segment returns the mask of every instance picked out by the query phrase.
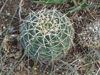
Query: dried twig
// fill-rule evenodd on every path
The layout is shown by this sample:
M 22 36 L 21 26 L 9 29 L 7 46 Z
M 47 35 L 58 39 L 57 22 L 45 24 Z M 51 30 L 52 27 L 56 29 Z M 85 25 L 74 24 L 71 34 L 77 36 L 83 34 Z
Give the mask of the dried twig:
M 8 0 L 6 0 L 3 6 L 1 7 L 0 12 L 1 13 Z
M 23 0 L 21 0 L 19 6 L 19 14 L 20 22 L 22 18 L 21 17 L 21 8 Z

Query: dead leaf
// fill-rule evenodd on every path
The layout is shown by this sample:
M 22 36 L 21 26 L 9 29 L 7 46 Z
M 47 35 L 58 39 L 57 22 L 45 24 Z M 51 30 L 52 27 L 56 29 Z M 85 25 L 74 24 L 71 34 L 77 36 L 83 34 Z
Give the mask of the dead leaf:
M 21 6 L 24 6 L 25 5 L 24 1 Z
M 21 62 L 17 67 L 15 70 L 16 71 L 22 72 L 25 65 L 23 61 L 21 61 Z
M 7 42 L 8 40 L 9 42 L 9 35 L 6 35 L 5 40 L 4 38 L 4 43 L 3 47 L 5 50 L 6 51 L 7 51 L 9 46 Z
M 35 71 L 34 75 L 38 75 L 40 73 L 36 72 Z
M 15 54 L 11 53 L 6 56 L 10 58 L 15 56 Z
M 17 52 L 16 53 L 14 57 L 16 58 L 14 59 L 16 59 L 20 58 L 22 55 L 22 51 L 21 50 Z

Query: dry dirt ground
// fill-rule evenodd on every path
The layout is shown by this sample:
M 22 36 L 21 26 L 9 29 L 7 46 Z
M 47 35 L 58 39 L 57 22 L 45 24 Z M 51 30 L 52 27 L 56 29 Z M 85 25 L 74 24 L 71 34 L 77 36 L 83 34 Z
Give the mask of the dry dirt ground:
M 77 36 L 77 34 L 82 32 L 82 27 L 84 27 L 88 24 L 100 18 L 100 8 L 98 7 L 92 7 L 90 8 L 82 9 L 77 11 L 73 13 L 68 15 L 68 16 L 71 20 L 73 22 L 73 26 L 75 29 L 75 36 L 74 40 L 75 46 L 67 53 L 65 58 L 62 58 L 62 61 L 64 62 L 59 61 L 55 61 L 54 64 L 53 69 L 51 69 L 52 67 L 50 63 L 47 68 L 47 64 L 42 64 L 42 67 L 39 62 L 35 67 L 34 65 L 34 61 L 33 61 L 30 59 L 29 61 L 27 56 L 24 57 L 24 58 L 17 67 L 18 68 L 15 68 L 11 74 L 12 75 L 39 75 L 43 74 L 43 75 L 47 75 L 53 71 L 55 70 L 57 70 L 50 75 L 66 75 L 64 74 L 71 75 L 76 75 L 75 72 L 79 73 L 79 75 L 95 75 L 92 73 L 97 73 L 97 75 L 100 75 L 99 73 L 100 67 L 100 58 L 98 58 L 98 52 L 100 52 L 100 50 L 95 50 L 90 53 L 91 50 L 88 49 L 88 47 L 83 47 L 79 45 L 79 40 Z M 19 40 L 20 38 L 20 24 L 23 22 L 20 22 L 19 12 L 19 8 L 11 24 L 10 28 L 6 37 L 4 41 L 4 44 L 2 49 L 0 53 L 0 75 L 1 75 L 1 72 L 5 75 L 14 67 L 21 57 L 23 55 L 24 51 L 22 46 Z M 2 43 L 2 42 L 8 27 L 10 23 L 14 13 L 20 2 L 20 0 L 8 0 L 3 9 L 1 13 L 0 14 L 0 47 Z M 71 7 L 75 6 L 74 3 L 72 3 L 69 1 L 63 4 L 56 4 L 48 6 L 45 7 L 44 5 L 38 5 L 34 3 L 31 2 L 31 0 L 24 0 L 22 4 L 21 3 L 22 8 L 21 13 L 21 18 L 24 19 L 30 12 L 34 11 L 38 11 L 42 9 L 43 7 L 50 9 L 52 9 L 55 5 L 55 8 L 59 11 L 63 13 L 65 13 L 69 11 Z M 91 4 L 96 4 L 100 3 L 99 0 L 87 0 L 88 2 L 86 3 Z M 6 0 L 0 0 L 0 9 L 2 8 Z M 78 2 L 77 6 L 79 6 L 80 5 L 82 1 L 80 0 L 78 0 Z M 62 63 L 64 63 L 67 62 L 67 64 L 62 65 Z M 44 71 L 44 69 L 46 69 L 45 72 Z M 59 68 L 59 69 L 56 68 L 60 67 Z M 34 74 L 33 72 L 34 70 Z M 44 72 L 44 74 L 42 73 Z

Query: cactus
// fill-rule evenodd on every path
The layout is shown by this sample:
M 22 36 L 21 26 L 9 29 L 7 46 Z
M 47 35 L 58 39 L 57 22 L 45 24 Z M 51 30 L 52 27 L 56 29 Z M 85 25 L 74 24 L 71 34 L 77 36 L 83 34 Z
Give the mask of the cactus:
M 79 34 L 78 35 L 78 36 L 80 40 L 80 44 L 85 47 L 86 46 L 90 48 L 95 48 L 93 47 L 99 48 L 100 47 L 99 42 L 100 44 L 100 21 L 96 21 L 93 23 L 91 23 L 82 29 L 84 30 Z
M 67 51 L 71 48 L 73 44 L 74 30 L 72 26 L 72 24 L 69 19 L 69 18 L 64 15 L 56 10 L 50 10 L 44 9 L 36 13 L 31 13 L 27 16 L 26 21 L 22 23 L 21 32 L 21 41 L 24 48 L 26 51 L 30 46 L 29 55 L 32 57 L 36 58 L 38 60 L 45 60 L 49 61 L 50 60 L 54 60 L 61 57 L 65 55 Z

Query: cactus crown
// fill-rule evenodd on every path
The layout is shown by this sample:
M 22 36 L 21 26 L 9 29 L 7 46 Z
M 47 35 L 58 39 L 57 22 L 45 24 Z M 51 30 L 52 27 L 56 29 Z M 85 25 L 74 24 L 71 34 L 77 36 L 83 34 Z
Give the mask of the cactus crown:
M 68 17 L 65 16 L 56 10 L 49 10 L 43 9 L 45 10 L 42 10 L 37 13 L 30 13 L 30 15 L 26 18 L 27 22 L 23 22 L 21 29 L 21 41 L 26 51 L 29 46 L 30 48 L 29 52 L 30 56 L 37 58 L 39 60 L 54 60 L 58 57 L 60 57 L 64 55 L 71 47 L 73 42 L 74 28 L 73 30 L 72 24 L 68 18 Z
M 97 49 L 100 45 L 98 45 L 100 42 L 100 21 L 96 21 L 96 22 L 90 24 L 83 28 L 83 29 L 82 33 L 78 34 L 78 35 L 80 39 L 80 44 L 83 44 L 81 45 L 86 46 L 92 48 L 98 46 Z

